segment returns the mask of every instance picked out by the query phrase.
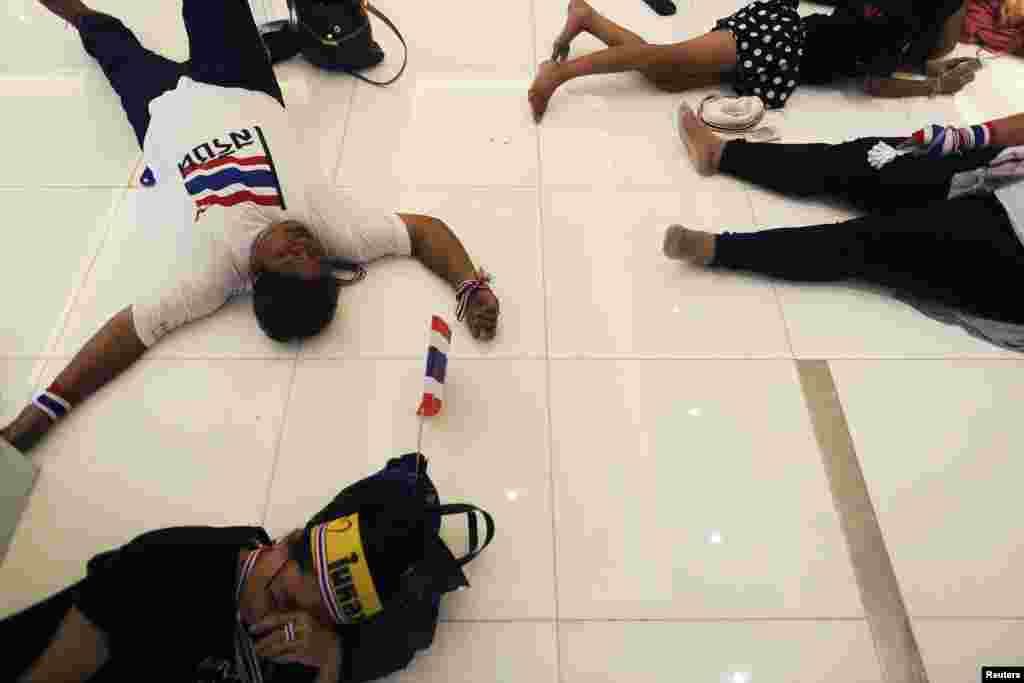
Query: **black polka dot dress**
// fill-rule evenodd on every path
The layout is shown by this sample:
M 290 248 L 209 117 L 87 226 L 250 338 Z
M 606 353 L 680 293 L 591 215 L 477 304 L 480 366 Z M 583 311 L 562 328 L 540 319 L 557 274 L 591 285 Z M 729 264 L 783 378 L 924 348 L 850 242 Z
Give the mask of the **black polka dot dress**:
M 783 107 L 800 82 L 800 68 L 806 37 L 806 29 L 797 11 L 798 0 L 757 0 L 730 16 L 719 20 L 713 30 L 728 30 L 735 36 L 738 57 L 732 85 L 740 96 L 758 96 L 770 110 Z

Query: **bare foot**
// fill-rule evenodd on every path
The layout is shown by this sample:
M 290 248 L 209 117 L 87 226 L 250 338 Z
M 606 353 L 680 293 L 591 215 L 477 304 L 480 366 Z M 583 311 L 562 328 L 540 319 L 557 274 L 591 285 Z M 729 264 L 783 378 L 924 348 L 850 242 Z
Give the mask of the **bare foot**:
M 680 104 L 677 114 L 678 133 L 687 148 L 692 162 L 700 174 L 706 176 L 716 174 L 718 168 L 724 143 L 709 127 L 699 120 L 688 104 L 684 101 Z
M 567 58 L 572 40 L 582 32 L 588 30 L 589 22 L 593 12 L 592 7 L 584 0 L 571 0 L 568 7 L 567 21 L 561 33 L 554 43 L 551 61 L 560 62 Z
M 533 114 L 535 123 L 539 123 L 547 108 L 548 101 L 560 84 L 557 74 L 559 65 L 553 61 L 549 60 L 539 64 L 537 76 L 528 92 L 528 98 Z
M 40 0 L 40 4 L 44 6 L 46 9 L 70 23 L 77 28 L 80 20 L 85 15 L 94 12 L 79 0 Z
M 663 252 L 668 258 L 689 261 L 697 265 L 706 266 L 714 260 L 715 234 L 687 229 L 677 224 L 669 227 L 666 231 L 663 244 Z

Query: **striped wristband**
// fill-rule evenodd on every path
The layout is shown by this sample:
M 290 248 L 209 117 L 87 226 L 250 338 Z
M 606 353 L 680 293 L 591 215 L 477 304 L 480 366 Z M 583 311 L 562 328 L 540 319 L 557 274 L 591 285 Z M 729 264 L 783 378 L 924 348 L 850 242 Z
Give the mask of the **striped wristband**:
M 53 391 L 52 388 L 41 393 L 34 399 L 33 404 L 47 415 L 51 420 L 55 422 L 64 417 L 72 408 L 71 404 Z
M 493 277 L 481 268 L 477 279 L 463 281 L 456 290 L 457 306 L 457 320 L 461 322 L 464 318 L 468 304 L 473 294 L 478 290 L 482 290 L 491 291 L 490 284 Z
M 938 158 L 972 149 L 988 146 L 992 143 L 992 131 L 989 123 L 962 128 L 958 128 L 950 126 L 945 127 L 933 124 L 915 132 L 911 138 L 924 152 L 928 156 L 932 158 Z

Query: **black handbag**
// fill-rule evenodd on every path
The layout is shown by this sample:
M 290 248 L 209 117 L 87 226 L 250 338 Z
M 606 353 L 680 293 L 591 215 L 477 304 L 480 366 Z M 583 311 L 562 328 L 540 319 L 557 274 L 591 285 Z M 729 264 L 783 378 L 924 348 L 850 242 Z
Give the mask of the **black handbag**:
M 476 558 L 494 540 L 495 522 L 488 512 L 469 504 L 441 504 L 437 490 L 427 473 L 427 460 L 419 453 L 410 453 L 389 460 L 384 469 L 345 488 L 306 525 L 307 529 L 359 510 L 368 563 L 375 577 L 391 575 L 381 594 L 384 609 L 376 616 L 351 624 L 337 627 L 343 650 L 342 680 L 352 683 L 373 680 L 402 669 L 408 665 L 417 652 L 429 648 L 434 640 L 441 600 L 445 594 L 470 586 L 462 568 Z M 443 516 L 466 516 L 468 534 L 467 553 L 457 559 L 439 535 Z M 400 539 L 401 557 L 396 552 L 395 538 Z M 483 531 L 478 527 L 478 515 L 484 520 Z
M 343 71 L 373 85 L 387 85 L 396 81 L 405 71 L 408 60 L 408 48 L 403 36 L 392 21 L 365 0 L 288 0 L 289 18 L 264 24 L 260 29 L 272 63 L 276 64 L 300 53 L 312 64 L 329 71 Z M 373 37 L 369 14 L 374 15 L 388 26 L 402 43 L 404 51 L 402 66 L 396 75 L 385 81 L 376 81 L 356 72 L 375 66 L 383 61 L 385 53 Z

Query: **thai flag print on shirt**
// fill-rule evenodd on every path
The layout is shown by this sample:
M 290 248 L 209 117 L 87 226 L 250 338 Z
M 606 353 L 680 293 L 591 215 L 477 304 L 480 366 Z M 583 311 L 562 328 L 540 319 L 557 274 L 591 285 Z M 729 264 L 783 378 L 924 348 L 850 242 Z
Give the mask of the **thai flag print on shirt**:
M 201 144 L 191 150 L 178 165 L 187 192 L 197 207 L 196 221 L 211 206 L 231 207 L 247 202 L 265 206 L 277 206 L 285 210 L 285 202 L 270 150 L 260 126 L 235 131 Z

